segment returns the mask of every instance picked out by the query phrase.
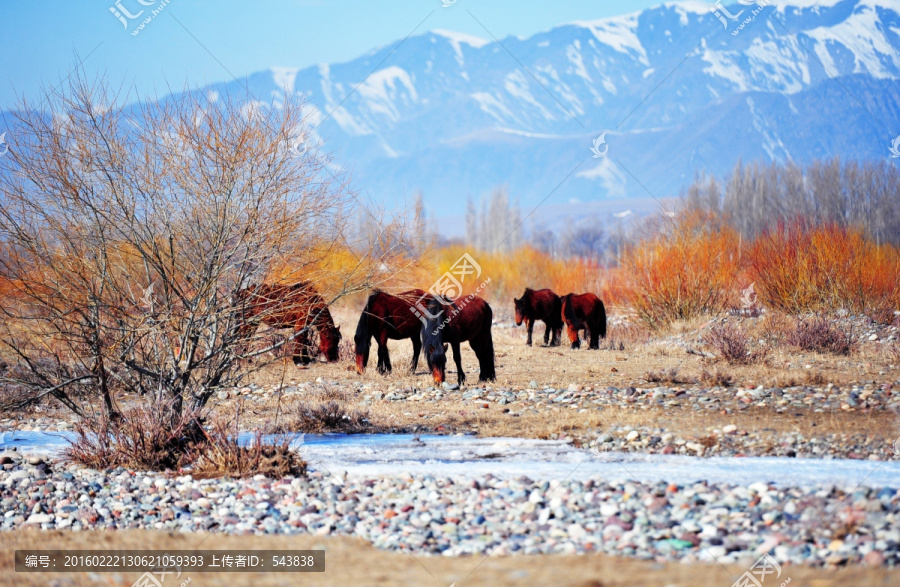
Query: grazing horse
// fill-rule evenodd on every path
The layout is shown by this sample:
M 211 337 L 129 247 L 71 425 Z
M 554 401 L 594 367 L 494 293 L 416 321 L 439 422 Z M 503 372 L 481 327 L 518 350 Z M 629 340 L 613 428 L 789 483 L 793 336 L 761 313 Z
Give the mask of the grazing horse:
M 514 298 L 516 326 L 525 322 L 527 330 L 527 345 L 532 347 L 532 335 L 534 324 L 538 319 L 545 322 L 544 345 L 559 346 L 563 323 L 561 315 L 561 301 L 559 296 L 549 289 L 544 289 L 535 291 L 527 287 L 521 298 Z
M 445 353 L 447 344 L 451 345 L 457 369 L 458 382 L 461 386 L 465 381 L 465 374 L 462 368 L 460 344 L 467 340 L 478 358 L 480 366 L 479 381 L 495 380 L 494 348 L 491 335 L 492 309 L 483 299 L 474 295 L 470 295 L 446 305 L 433 297 L 427 305 L 428 316 L 422 330 L 422 341 L 426 360 L 436 383 L 443 383 L 445 379 L 446 357 Z
M 605 309 L 602 301 L 593 293 L 577 294 L 571 293 L 561 298 L 561 315 L 567 327 L 567 332 L 573 349 L 580 348 L 579 330 L 585 329 L 585 339 L 589 339 L 589 349 L 599 349 L 599 338 L 606 336 L 607 321 Z
M 379 373 L 386 373 L 392 370 L 387 344 L 388 339 L 399 340 L 411 338 L 413 346 L 413 357 L 409 368 L 413 373 L 417 367 L 421 346 L 421 322 L 411 310 L 420 301 L 427 304 L 432 297 L 424 290 L 414 289 L 394 296 L 378 290 L 370 295 L 360 317 L 355 336 L 356 369 L 359 374 L 363 373 L 368 362 L 371 340 L 373 336 L 378 344 L 378 356 L 377 369 Z
M 336 327 L 325 301 L 312 285 L 305 281 L 287 285 L 275 284 L 262 284 L 248 287 L 238 292 L 237 301 L 242 323 L 238 332 L 239 338 L 246 340 L 262 322 L 276 328 L 293 328 L 295 335 L 289 348 L 295 364 L 307 364 L 312 360 L 310 353 L 309 329 L 314 329 L 318 332 L 320 341 L 319 348 L 328 362 L 335 362 L 339 360 L 340 328 Z

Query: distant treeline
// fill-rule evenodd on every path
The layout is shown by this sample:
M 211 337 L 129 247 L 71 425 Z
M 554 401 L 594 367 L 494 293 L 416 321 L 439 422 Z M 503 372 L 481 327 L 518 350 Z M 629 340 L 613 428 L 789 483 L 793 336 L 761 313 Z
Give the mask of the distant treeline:
M 801 220 L 814 224 L 831 224 L 862 229 L 876 243 L 900 244 L 900 169 L 884 161 L 870 162 L 842 161 L 834 157 L 826 161 L 816 161 L 804 168 L 792 162 L 763 164 L 755 163 L 745 165 L 739 162 L 723 182 L 713 177 L 698 176 L 682 195 L 682 205 L 689 210 L 698 210 L 722 214 L 744 238 L 750 240 L 781 223 Z

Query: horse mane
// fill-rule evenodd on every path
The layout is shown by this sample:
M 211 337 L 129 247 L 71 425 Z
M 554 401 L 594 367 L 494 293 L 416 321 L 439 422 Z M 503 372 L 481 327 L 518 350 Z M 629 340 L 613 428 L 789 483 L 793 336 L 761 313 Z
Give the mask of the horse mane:
M 367 299 L 366 303 L 359 320 L 355 335 L 355 339 L 357 343 L 357 354 L 367 352 L 369 348 L 370 344 L 369 316 L 371 315 L 371 310 L 374 299 L 383 293 L 380 289 L 375 289 Z

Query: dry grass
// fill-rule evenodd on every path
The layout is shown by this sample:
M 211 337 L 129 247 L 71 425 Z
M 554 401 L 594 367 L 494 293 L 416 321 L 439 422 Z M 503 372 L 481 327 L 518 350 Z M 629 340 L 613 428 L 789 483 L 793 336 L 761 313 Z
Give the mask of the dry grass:
M 277 549 L 286 550 L 325 549 L 326 572 L 301 575 L 270 573 L 190 573 L 191 585 L 218 586 L 248 585 L 271 586 L 292 584 L 299 580 L 308 585 L 456 585 L 494 587 L 498 585 L 568 585 L 582 587 L 603 587 L 731 585 L 754 561 L 733 565 L 660 563 L 606 555 L 554 555 L 499 557 L 439 557 L 380 551 L 360 539 L 346 537 L 290 536 L 232 536 L 216 534 L 189 534 L 131 530 L 114 532 L 92 531 L 77 532 L 25 530 L 0 533 L 0 549 L 11 554 L 16 549 L 149 549 L 169 551 L 203 549 Z M 781 578 L 791 577 L 791 584 L 822 587 L 850 585 L 896 585 L 900 579 L 900 572 L 859 566 L 836 569 L 784 566 Z M 141 574 L 35 573 L 14 573 L 12 555 L 0 558 L 0 571 L 4 584 L 42 587 L 55 584 L 62 586 L 131 585 Z M 172 575 L 167 580 L 179 585 Z M 187 573 L 179 581 L 187 581 Z

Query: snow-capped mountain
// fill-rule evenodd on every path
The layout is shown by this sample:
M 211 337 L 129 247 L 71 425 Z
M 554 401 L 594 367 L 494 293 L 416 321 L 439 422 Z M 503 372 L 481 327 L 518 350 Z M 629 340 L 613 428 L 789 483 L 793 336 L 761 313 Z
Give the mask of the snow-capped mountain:
M 338 163 L 352 174 L 354 186 L 375 199 L 396 203 L 421 188 L 429 211 L 440 216 L 462 213 L 467 194 L 477 197 L 504 183 L 527 210 L 552 193 L 547 205 L 615 199 L 673 196 L 699 172 L 726 173 L 737 161 L 792 159 L 801 163 L 830 155 L 859 159 L 888 158 L 890 142 L 900 131 L 900 4 L 897 0 L 790 0 L 786 3 L 761 1 L 752 5 L 703 2 L 669 3 L 625 16 L 564 24 L 526 38 L 483 39 L 438 29 L 380 48 L 349 62 L 301 69 L 277 68 L 204 89 L 238 96 L 248 88 L 256 100 L 277 103 L 286 92 L 304 95 L 318 134 Z M 604 131 L 608 153 L 596 159 L 589 148 Z

